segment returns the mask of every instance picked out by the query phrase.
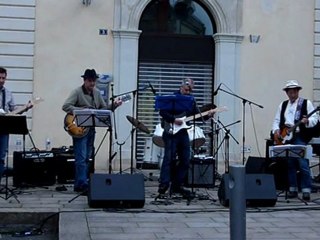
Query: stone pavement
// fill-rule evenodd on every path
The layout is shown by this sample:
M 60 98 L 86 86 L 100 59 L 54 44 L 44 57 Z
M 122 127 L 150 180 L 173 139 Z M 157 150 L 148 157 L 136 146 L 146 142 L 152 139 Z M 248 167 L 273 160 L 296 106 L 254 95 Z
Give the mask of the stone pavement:
M 155 201 L 157 186 L 157 181 L 147 180 L 145 184 L 145 206 L 140 209 L 97 209 L 89 208 L 86 196 L 80 196 L 71 202 L 69 201 L 77 195 L 72 191 L 72 185 L 66 185 L 67 191 L 55 191 L 56 185 L 45 188 L 36 188 L 20 189 L 15 198 L 0 199 L 0 213 L 2 217 L 1 222 L 10 221 L 11 213 L 47 213 L 52 214 L 59 213 L 59 240 L 101 239 L 105 240 L 130 239 L 171 239 L 196 239 L 209 240 L 230 239 L 229 209 L 220 205 L 217 195 L 217 187 L 210 189 L 199 188 L 194 190 L 197 197 L 188 204 L 186 200 L 177 196 L 170 199 Z M 247 208 L 246 217 L 246 239 L 320 239 L 320 193 L 313 193 L 311 202 L 305 203 L 297 199 L 286 201 L 283 193 L 279 195 L 277 202 L 274 207 L 267 207 Z M 45 225 L 43 217 L 37 220 Z M 220 184 L 217 179 L 216 184 Z M 4 196 L 3 192 L 0 196 Z

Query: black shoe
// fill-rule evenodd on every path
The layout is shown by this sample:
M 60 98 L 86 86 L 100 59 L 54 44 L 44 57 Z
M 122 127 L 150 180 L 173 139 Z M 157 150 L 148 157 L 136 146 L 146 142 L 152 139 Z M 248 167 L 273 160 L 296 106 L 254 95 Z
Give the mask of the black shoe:
M 58 186 L 56 187 L 56 191 L 67 191 L 67 189 L 64 185 L 62 186 Z
M 298 196 L 298 192 L 296 191 L 289 191 L 287 195 L 288 198 L 297 198 Z
M 179 186 L 181 187 L 171 188 L 171 194 L 177 193 L 175 194 L 181 194 L 183 198 L 190 198 L 192 195 L 191 191 L 184 188 L 185 187 Z
M 74 187 L 74 192 L 78 192 L 79 193 L 84 192 L 88 192 L 88 186 L 86 185 L 79 187 Z
M 158 189 L 158 193 L 161 194 L 166 194 L 164 193 L 168 190 L 168 186 L 164 185 L 162 185 L 160 184 Z
M 306 201 L 310 201 L 310 193 L 308 192 L 303 192 L 302 197 L 303 200 Z

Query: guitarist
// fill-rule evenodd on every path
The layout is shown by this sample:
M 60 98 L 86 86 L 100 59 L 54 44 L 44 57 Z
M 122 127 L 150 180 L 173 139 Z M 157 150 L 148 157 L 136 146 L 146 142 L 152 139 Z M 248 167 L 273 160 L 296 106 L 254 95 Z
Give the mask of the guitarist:
M 6 81 L 7 75 L 7 71 L 4 67 L 0 67 L 0 115 L 5 115 L 17 109 L 12 92 L 7 88 L 4 86 Z M 5 161 L 8 150 L 9 140 L 9 135 L 7 134 L 0 134 L 0 184 L 1 182 L 1 178 L 3 174 Z M 30 105 L 29 103 L 24 111 L 20 111 L 19 113 L 26 111 L 32 107 L 31 102 Z
M 179 130 L 177 133 L 173 134 L 170 131 L 170 125 L 174 124 L 178 126 L 184 124 L 183 120 L 176 117 L 184 113 L 186 117 L 198 113 L 194 105 L 194 109 L 190 112 L 185 113 L 162 110 L 160 110 L 160 115 L 162 118 L 162 126 L 164 130 L 162 137 L 165 145 L 164 147 L 165 149 L 164 156 L 160 172 L 160 175 L 158 192 L 161 196 L 168 190 L 171 182 L 170 192 L 180 194 L 184 197 L 189 198 L 190 196 L 190 191 L 184 188 L 183 185 L 189 166 L 191 155 L 190 146 L 190 142 L 188 134 L 187 129 L 184 128 Z M 194 87 L 194 83 L 192 79 L 188 78 L 183 80 L 179 90 L 173 93 L 176 95 L 190 95 Z M 208 115 L 212 116 L 214 112 L 210 110 Z M 178 161 L 176 161 L 176 156 L 178 156 Z
M 274 138 L 276 143 L 283 138 L 291 134 L 293 137 L 283 144 L 307 145 L 308 141 L 310 140 L 308 136 L 308 128 L 314 127 L 318 121 L 318 115 L 315 113 L 308 117 L 306 116 L 310 113 L 315 110 L 310 100 L 304 99 L 299 97 L 299 92 L 302 88 L 296 80 L 288 80 L 283 90 L 287 93 L 288 99 L 280 104 L 276 113 L 273 123 L 272 131 L 274 135 Z M 302 158 L 288 158 L 288 173 L 289 189 L 288 198 L 294 198 L 298 196 L 297 171 L 299 169 L 301 173 L 301 182 L 302 196 L 303 200 L 308 201 L 310 200 L 311 186 L 311 178 L 308 159 Z
M 106 103 L 103 98 L 100 91 L 96 87 L 96 81 L 98 77 L 94 69 L 86 69 L 84 73 L 81 77 L 83 78 L 83 84 L 72 91 L 69 96 L 65 101 L 61 109 L 67 113 L 72 114 L 74 110 L 79 109 L 89 108 L 98 109 L 112 109 Z M 93 154 L 95 135 L 95 128 L 91 127 L 83 136 L 79 137 L 72 136 L 73 142 L 73 146 L 75 158 L 75 174 L 74 191 L 86 194 L 88 189 L 88 167 L 89 159 Z M 115 100 L 113 111 L 114 109 L 122 104 L 122 100 Z

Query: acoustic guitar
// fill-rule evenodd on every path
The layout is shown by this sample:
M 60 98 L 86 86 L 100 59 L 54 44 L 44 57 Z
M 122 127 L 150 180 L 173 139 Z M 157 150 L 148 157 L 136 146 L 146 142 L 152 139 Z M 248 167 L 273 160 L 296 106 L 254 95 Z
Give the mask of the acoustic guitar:
M 72 113 L 67 113 L 64 119 L 64 127 L 65 131 L 67 131 L 69 135 L 76 138 L 80 138 L 85 136 L 88 134 L 89 128 L 90 127 L 85 127 L 77 126 L 75 117 L 74 116 Z M 127 95 L 120 96 L 119 98 L 122 102 L 126 102 L 132 99 L 130 94 L 125 94 Z
M 281 129 L 279 134 L 274 134 L 274 141 L 275 145 L 281 145 L 286 144 L 291 140 L 294 138 L 294 133 L 296 129 L 302 122 L 302 120 L 301 120 L 297 122 L 292 126 L 291 127 L 287 126 L 286 126 L 282 129 Z M 320 106 L 318 106 L 311 112 L 305 117 L 308 118 L 316 112 L 320 110 Z

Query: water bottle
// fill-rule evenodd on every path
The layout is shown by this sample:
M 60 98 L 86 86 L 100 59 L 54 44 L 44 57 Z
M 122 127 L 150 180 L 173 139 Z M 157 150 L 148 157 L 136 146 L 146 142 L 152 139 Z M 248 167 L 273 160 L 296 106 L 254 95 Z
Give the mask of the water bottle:
M 50 151 L 51 149 L 51 142 L 49 138 L 47 138 L 45 142 L 45 147 L 46 151 Z
M 16 140 L 16 144 L 15 149 L 17 151 L 22 151 L 22 142 L 21 138 L 17 138 Z

